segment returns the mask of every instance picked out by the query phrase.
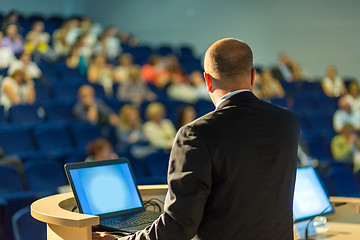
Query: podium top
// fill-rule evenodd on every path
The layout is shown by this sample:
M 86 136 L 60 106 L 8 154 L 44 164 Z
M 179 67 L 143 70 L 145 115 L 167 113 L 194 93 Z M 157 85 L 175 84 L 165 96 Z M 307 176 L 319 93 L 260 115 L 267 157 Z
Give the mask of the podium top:
M 70 211 L 76 205 L 75 200 L 72 192 L 68 193 L 64 193 L 51 196 L 40 199 L 31 204 L 31 215 L 36 219 L 40 221 L 52 224 L 64 226 L 80 228 L 93 226 L 98 225 L 100 220 L 98 216 L 82 214 Z

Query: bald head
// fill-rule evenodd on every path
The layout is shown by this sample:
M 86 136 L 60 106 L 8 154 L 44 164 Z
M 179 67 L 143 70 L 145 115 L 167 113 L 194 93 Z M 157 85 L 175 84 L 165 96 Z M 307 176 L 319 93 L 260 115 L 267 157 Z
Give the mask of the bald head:
M 214 78 L 218 80 L 229 78 L 239 77 L 250 76 L 253 66 L 253 57 L 252 52 L 249 46 L 245 43 L 239 40 L 230 38 L 226 38 L 218 41 L 211 45 L 208 49 L 205 55 L 204 64 L 204 68 L 205 72 L 209 74 Z

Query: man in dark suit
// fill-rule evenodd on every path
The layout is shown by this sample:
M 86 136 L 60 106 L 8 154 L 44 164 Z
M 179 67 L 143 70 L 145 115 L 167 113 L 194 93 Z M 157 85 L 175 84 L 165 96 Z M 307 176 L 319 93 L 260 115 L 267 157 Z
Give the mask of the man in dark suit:
M 295 114 L 287 110 L 259 100 L 250 92 L 254 83 L 255 71 L 253 67 L 251 49 L 244 42 L 234 39 L 223 39 L 210 46 L 206 53 L 204 63 L 205 72 L 204 76 L 212 101 L 216 106 L 216 110 L 186 125 L 179 130 L 173 146 L 169 162 L 168 179 L 169 190 L 165 201 L 165 212 L 150 227 L 124 239 L 160 239 L 179 240 L 196 238 L 208 240 L 215 239 L 267 239 L 286 240 L 293 239 L 292 203 L 297 161 L 297 149 L 299 134 L 299 124 Z

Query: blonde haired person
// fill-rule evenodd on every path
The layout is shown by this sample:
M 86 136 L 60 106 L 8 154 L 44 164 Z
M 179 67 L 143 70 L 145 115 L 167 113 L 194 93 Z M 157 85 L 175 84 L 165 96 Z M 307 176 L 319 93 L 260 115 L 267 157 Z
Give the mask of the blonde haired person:
M 33 81 L 26 78 L 26 74 L 21 70 L 17 69 L 9 76 L 4 79 L 1 84 L 1 94 L 0 101 L 2 106 L 7 110 L 12 106 L 22 104 L 33 104 L 36 98 L 36 94 Z
M 165 118 L 165 108 L 163 104 L 155 102 L 150 104 L 146 109 L 146 116 L 148 120 L 144 125 L 144 131 L 145 135 L 152 145 L 159 148 L 166 149 L 171 149 L 175 137 L 176 131 L 174 125 L 170 120 Z
M 141 120 L 139 110 L 135 107 L 129 104 L 125 104 L 121 109 L 119 113 L 119 123 L 117 127 L 117 138 L 119 142 L 119 146 L 118 149 L 122 151 L 129 151 L 136 158 L 140 159 L 151 153 L 155 151 L 154 147 L 150 146 L 148 141 L 144 134 Z

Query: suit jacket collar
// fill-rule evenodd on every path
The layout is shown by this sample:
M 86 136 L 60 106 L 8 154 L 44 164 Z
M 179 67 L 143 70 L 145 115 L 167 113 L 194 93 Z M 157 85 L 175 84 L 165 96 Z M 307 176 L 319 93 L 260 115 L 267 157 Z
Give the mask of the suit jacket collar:
M 237 94 L 234 95 L 228 99 L 227 99 L 220 104 L 217 108 L 216 110 L 218 110 L 224 108 L 225 106 L 229 106 L 238 102 L 243 102 L 248 101 L 253 99 L 254 100 L 258 100 L 258 99 L 253 93 L 249 91 L 244 91 L 246 92 L 241 92 Z

